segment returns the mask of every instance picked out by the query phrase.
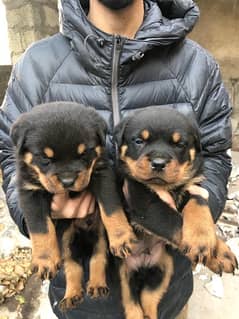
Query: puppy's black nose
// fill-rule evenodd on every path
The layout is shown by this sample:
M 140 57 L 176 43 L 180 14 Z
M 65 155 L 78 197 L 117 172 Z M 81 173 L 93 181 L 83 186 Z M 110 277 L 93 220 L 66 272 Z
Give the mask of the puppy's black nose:
M 59 179 L 62 184 L 65 188 L 73 186 L 76 178 L 75 176 L 61 176 L 63 177 L 59 177 Z
M 167 163 L 167 160 L 165 159 L 160 158 L 156 158 L 152 160 L 151 165 L 151 166 L 153 170 L 160 171 L 164 169 Z

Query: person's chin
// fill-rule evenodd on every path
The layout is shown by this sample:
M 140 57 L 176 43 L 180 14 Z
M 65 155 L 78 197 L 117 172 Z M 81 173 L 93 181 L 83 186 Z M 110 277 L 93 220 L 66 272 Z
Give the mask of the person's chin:
M 101 3 L 108 8 L 114 10 L 118 10 L 126 8 L 128 6 L 133 3 L 134 0 L 99 0 L 100 4 Z

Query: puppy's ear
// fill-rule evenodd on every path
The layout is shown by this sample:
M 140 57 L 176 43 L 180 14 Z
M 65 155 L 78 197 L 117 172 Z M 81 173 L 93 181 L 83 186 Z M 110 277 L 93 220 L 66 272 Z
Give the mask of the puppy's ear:
M 199 132 L 196 132 L 194 135 L 195 147 L 197 152 L 200 153 L 202 152 L 202 148 L 200 139 L 200 135 Z
M 127 116 L 115 127 L 113 135 L 113 142 L 120 146 L 123 144 L 124 139 L 124 135 L 125 129 L 128 123 L 131 116 Z
M 197 152 L 197 153 L 201 153 L 202 151 L 201 141 L 200 130 L 198 124 L 196 122 L 192 121 L 191 126 L 192 124 L 192 129 L 194 133 L 193 136 L 194 138 L 194 142 L 195 148 Z
M 190 127 L 191 125 L 191 130 L 193 133 L 194 145 L 197 152 L 197 153 L 201 153 L 202 149 L 201 142 L 200 130 L 198 125 L 195 119 L 193 118 L 191 118 Z
M 99 136 L 100 140 L 102 146 L 105 146 L 106 144 L 106 137 L 108 129 L 106 122 L 100 117 L 97 122 L 97 126 L 98 130 L 97 131 L 97 135 Z
M 14 144 L 17 148 L 18 152 L 21 152 L 24 146 L 25 138 L 29 127 L 29 123 L 25 120 L 24 116 L 21 116 L 13 125 L 11 128 L 10 132 L 10 136 Z

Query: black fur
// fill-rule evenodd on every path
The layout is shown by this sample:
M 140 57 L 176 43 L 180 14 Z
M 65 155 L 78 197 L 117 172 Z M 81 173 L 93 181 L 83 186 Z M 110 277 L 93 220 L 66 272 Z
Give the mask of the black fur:
M 123 145 L 127 145 L 127 150 L 125 155 L 133 160 L 137 160 L 142 154 L 149 157 L 151 161 L 156 158 L 161 158 L 168 162 L 175 158 L 181 164 L 190 160 L 189 155 L 189 148 L 195 148 L 195 158 L 192 162 L 190 176 L 185 180 L 176 184 L 172 183 L 170 184 L 163 180 L 158 172 L 153 173 L 151 179 L 147 180 L 135 180 L 124 161 L 119 158 L 118 167 L 121 176 L 128 181 L 129 194 L 128 203 L 130 207 L 129 211 L 130 219 L 140 224 L 150 231 L 171 241 L 175 233 L 182 228 L 182 219 L 181 214 L 166 204 L 150 190 L 150 184 L 156 184 L 165 188 L 170 191 L 176 202 L 178 208 L 182 208 L 182 204 L 185 194 L 185 187 L 194 177 L 202 175 L 203 163 L 201 151 L 200 136 L 199 130 L 193 121 L 188 120 L 185 116 L 173 109 L 165 107 L 155 107 L 153 106 L 137 112 L 133 115 L 125 118 L 115 129 L 114 139 L 119 148 Z M 140 133 L 146 128 L 150 133 L 150 139 L 138 145 L 136 139 L 140 138 Z M 179 144 L 173 142 L 171 137 L 174 132 L 180 133 L 181 139 Z
M 180 244 L 183 220 L 181 214 L 178 210 L 191 196 L 186 190 L 186 186 L 190 183 L 193 178 L 201 176 L 202 172 L 202 159 L 199 130 L 195 125 L 190 123 L 188 119 L 177 111 L 170 108 L 162 107 L 148 107 L 142 111 L 139 111 L 126 118 L 116 127 L 114 137 L 119 150 L 118 163 L 118 168 L 121 178 L 126 182 L 127 186 L 126 204 L 129 218 L 143 239 L 145 235 L 154 237 L 156 235 L 162 238 L 166 241 L 176 246 Z M 148 267 L 144 265 L 136 270 L 129 270 L 130 274 L 129 285 L 132 299 L 140 305 L 140 297 L 142 289 L 153 290 L 159 287 L 167 271 L 167 264 L 161 270 L 160 262 L 157 265 Z M 188 162 L 189 170 L 182 179 L 170 179 L 166 174 L 166 167 L 171 163 L 175 163 L 180 167 Z M 177 205 L 177 210 L 172 208 L 155 193 L 155 185 L 170 192 L 175 200 Z M 156 161 L 163 166 L 157 169 L 153 166 Z M 142 166 L 138 163 L 143 159 Z M 202 199 L 199 204 L 203 204 Z M 142 174 L 143 169 L 146 173 Z M 178 134 L 173 138 L 175 133 Z
M 133 298 L 136 302 L 140 302 L 139 297 L 141 292 L 143 288 L 147 288 L 149 290 L 153 290 L 157 288 L 161 282 L 163 277 L 163 273 L 161 269 L 160 268 L 155 266 L 150 268 L 144 267 L 139 268 L 137 272 L 132 272 L 130 275 L 129 284 L 131 291 L 132 296 Z
M 91 192 L 102 205 L 106 215 L 110 216 L 120 208 L 122 210 L 121 200 L 118 193 L 114 172 L 106 156 L 105 147 L 107 128 L 106 124 L 94 109 L 80 104 L 67 102 L 56 102 L 39 105 L 35 107 L 31 111 L 20 116 L 13 126 L 11 132 L 11 136 L 16 149 L 17 183 L 19 194 L 19 203 L 24 215 L 29 233 L 33 243 L 33 260 L 34 268 L 42 278 L 48 278 L 54 276 L 58 265 L 60 250 L 64 251 L 68 258 L 80 262 L 81 258 L 89 257 L 95 252 L 94 248 L 99 238 L 102 234 L 100 223 L 100 215 L 98 211 L 80 220 L 61 220 L 57 222 L 51 220 L 51 203 L 54 195 L 66 191 L 72 199 L 86 189 Z M 47 235 L 51 243 L 58 241 L 59 247 L 49 247 L 50 243 L 43 239 L 42 235 Z M 68 307 L 69 302 L 63 299 L 63 308 Z M 57 233 L 53 232 L 57 223 Z M 50 265 L 46 263 L 50 260 Z M 64 254 L 60 257 L 65 258 Z

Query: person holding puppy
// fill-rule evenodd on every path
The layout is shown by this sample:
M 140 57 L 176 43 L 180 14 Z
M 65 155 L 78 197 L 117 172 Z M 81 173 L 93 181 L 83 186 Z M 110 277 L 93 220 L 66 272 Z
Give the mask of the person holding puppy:
M 11 126 L 21 113 L 29 111 L 37 104 L 53 101 L 73 101 L 93 106 L 107 121 L 112 133 L 113 129 L 125 115 L 148 105 L 162 105 L 174 108 L 196 120 L 200 128 L 202 145 L 205 164 L 204 169 L 205 180 L 191 191 L 208 199 L 214 222 L 218 219 L 224 207 L 227 191 L 226 187 L 231 168 L 231 159 L 227 153 L 231 145 L 231 134 L 230 119 L 231 109 L 227 93 L 221 80 L 219 67 L 210 55 L 196 43 L 185 38 L 195 25 L 199 15 L 199 9 L 193 1 L 189 0 L 61 0 L 60 4 L 60 33 L 32 45 L 14 67 L 0 114 L 0 156 L 3 173 L 3 185 L 11 215 L 22 233 L 27 235 L 27 230 L 22 213 L 19 209 L 15 183 L 15 161 L 13 157 L 13 147 L 9 134 Z M 80 307 L 64 314 L 59 311 L 58 304 L 64 293 L 64 281 L 62 271 L 51 282 L 49 294 L 53 310 L 60 319 L 88 318 L 93 319 L 98 318 L 117 319 L 124 318 L 119 298 L 119 284 L 112 265 L 109 277 L 110 296 L 105 300 L 91 300 L 86 298 Z M 159 319 L 172 319 L 179 315 L 192 293 L 193 285 L 190 262 L 182 254 L 174 253 L 175 272 L 169 288 L 160 305 Z M 94 211 L 94 199 L 91 194 L 85 193 L 78 198 L 70 199 L 65 196 L 55 196 L 52 206 L 53 218 L 82 218 Z M 159 195 L 167 202 L 174 206 L 173 200 L 167 192 Z M 108 141 L 109 150 L 113 153 L 112 139 L 110 135 Z

